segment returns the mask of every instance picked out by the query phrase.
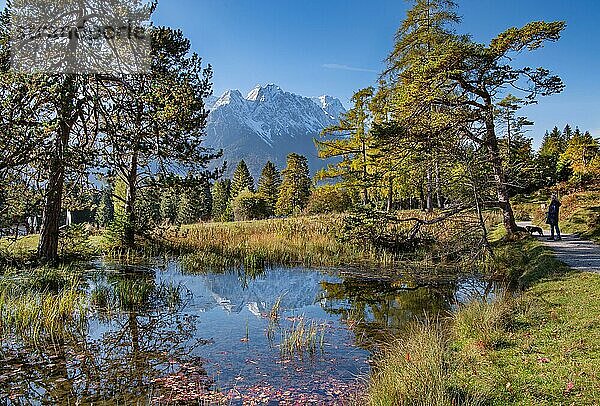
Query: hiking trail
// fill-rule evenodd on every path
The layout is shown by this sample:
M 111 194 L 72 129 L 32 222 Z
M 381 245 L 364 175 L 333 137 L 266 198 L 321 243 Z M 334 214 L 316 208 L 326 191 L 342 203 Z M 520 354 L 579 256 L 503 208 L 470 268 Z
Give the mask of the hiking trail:
M 548 241 L 550 234 L 550 230 L 544 229 L 544 237 L 536 236 L 544 245 L 552 250 L 558 260 L 562 262 L 571 268 L 578 271 L 587 272 L 600 273 L 600 246 L 591 241 L 583 240 L 576 235 L 562 234 L 562 241 Z M 521 222 L 517 224 L 521 227 L 531 226 L 531 222 Z

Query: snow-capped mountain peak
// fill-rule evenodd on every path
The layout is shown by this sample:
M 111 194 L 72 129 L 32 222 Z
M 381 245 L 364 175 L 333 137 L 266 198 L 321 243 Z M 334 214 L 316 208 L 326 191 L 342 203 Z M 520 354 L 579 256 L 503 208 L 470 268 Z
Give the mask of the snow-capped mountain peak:
M 246 99 L 250 101 L 257 101 L 264 102 L 270 99 L 279 94 L 284 93 L 282 89 L 278 86 L 274 84 L 269 84 L 265 86 L 258 85 L 252 90 L 247 95 Z
M 256 86 L 244 98 L 239 90 L 229 90 L 217 99 L 207 100 L 207 107 L 211 110 L 206 131 L 208 146 L 223 150 L 231 172 L 239 160 L 244 159 L 255 176 L 259 174 L 267 160 L 271 160 L 281 168 L 285 166 L 286 157 L 289 153 L 294 152 L 307 156 L 312 169 L 318 169 L 322 163 L 318 158 L 313 139 L 318 137 L 323 129 L 338 123 L 339 116 L 346 111 L 339 100 L 329 96 L 323 96 L 319 98 L 309 98 L 284 91 L 278 85 L 271 84 L 263 86 Z
M 337 119 L 341 118 L 339 117 L 346 112 L 346 110 L 340 100 L 328 95 L 324 95 L 319 97 L 311 99 L 316 103 L 326 112 L 332 117 Z
M 216 109 L 223 106 L 232 104 L 236 104 L 238 105 L 243 104 L 244 99 L 241 93 L 237 90 L 228 90 L 217 100 L 212 107 L 212 109 Z

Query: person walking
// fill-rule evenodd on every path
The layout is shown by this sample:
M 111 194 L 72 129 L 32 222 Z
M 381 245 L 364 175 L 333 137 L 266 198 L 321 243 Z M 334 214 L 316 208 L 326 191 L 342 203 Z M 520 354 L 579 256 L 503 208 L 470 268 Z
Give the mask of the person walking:
M 551 203 L 548 210 L 547 219 L 546 223 L 550 225 L 551 229 L 551 237 L 547 239 L 551 241 L 557 240 L 559 241 L 562 240 L 559 225 L 559 215 L 561 204 L 556 194 L 553 194 Z M 554 237 L 556 232 L 556 238 Z

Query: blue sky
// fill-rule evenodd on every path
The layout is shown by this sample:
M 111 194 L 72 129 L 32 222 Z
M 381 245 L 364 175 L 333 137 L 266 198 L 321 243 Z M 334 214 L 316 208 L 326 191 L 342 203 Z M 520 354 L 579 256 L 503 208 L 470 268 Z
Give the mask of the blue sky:
M 375 84 L 385 58 L 393 44 L 393 37 L 406 11 L 407 3 L 401 0 L 306 0 L 302 1 L 276 0 L 162 0 L 154 21 L 158 23 L 182 28 L 192 41 L 194 47 L 215 69 L 215 93 L 219 94 L 230 87 L 246 92 L 257 84 L 275 83 L 287 90 L 309 96 L 328 94 L 341 98 L 346 105 L 354 90 Z M 598 78 L 600 63 L 600 0 L 459 0 L 459 12 L 464 19 L 457 31 L 472 34 L 476 40 L 487 42 L 497 34 L 512 26 L 519 26 L 533 20 L 567 20 L 568 26 L 561 41 L 527 57 L 530 64 L 549 68 L 563 78 L 568 87 L 563 94 L 542 99 L 538 105 L 527 108 L 526 114 L 537 124 L 529 135 L 539 140 L 545 129 L 558 125 L 562 127 L 568 122 L 593 131 L 594 135 L 600 136 L 600 82 Z
M 258 84 L 276 83 L 286 90 L 308 96 L 328 94 L 338 97 L 347 105 L 354 91 L 375 84 L 385 58 L 393 44 L 393 37 L 409 5 L 402 0 L 160 0 L 154 20 L 157 24 L 181 28 L 192 41 L 193 47 L 215 70 L 214 84 L 215 94 L 220 95 L 225 89 L 236 88 L 245 93 Z M 463 22 L 458 28 L 459 32 L 472 34 L 476 40 L 486 42 L 508 27 L 522 25 L 533 20 L 567 20 L 568 26 L 561 41 L 527 57 L 528 63 L 549 68 L 563 78 L 567 86 L 563 94 L 541 99 L 539 105 L 528 107 L 525 113 L 537 124 L 529 135 L 539 140 L 544 131 L 556 125 L 563 127 L 567 122 L 591 130 L 595 136 L 600 136 L 600 81 L 597 76 L 600 63 L 600 0 L 458 0 Z

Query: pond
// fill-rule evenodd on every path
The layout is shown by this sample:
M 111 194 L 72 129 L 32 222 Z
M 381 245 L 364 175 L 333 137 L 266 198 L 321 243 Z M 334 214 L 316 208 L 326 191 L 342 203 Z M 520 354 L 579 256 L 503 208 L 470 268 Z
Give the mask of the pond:
M 443 275 L 423 281 L 414 276 L 374 278 L 372 272 L 326 269 L 284 268 L 240 270 L 192 273 L 178 261 L 170 260 L 159 265 L 143 266 L 119 266 L 107 263 L 97 263 L 84 273 L 82 285 L 89 307 L 68 338 L 60 338 L 44 345 L 31 345 L 13 336 L 1 342 L 0 399 L 7 399 L 8 404 L 126 403 L 155 404 L 343 404 L 346 397 L 361 391 L 370 371 L 372 357 L 382 343 L 397 335 L 414 319 L 445 314 L 460 302 L 484 293 L 487 285 L 483 279 L 473 275 Z

